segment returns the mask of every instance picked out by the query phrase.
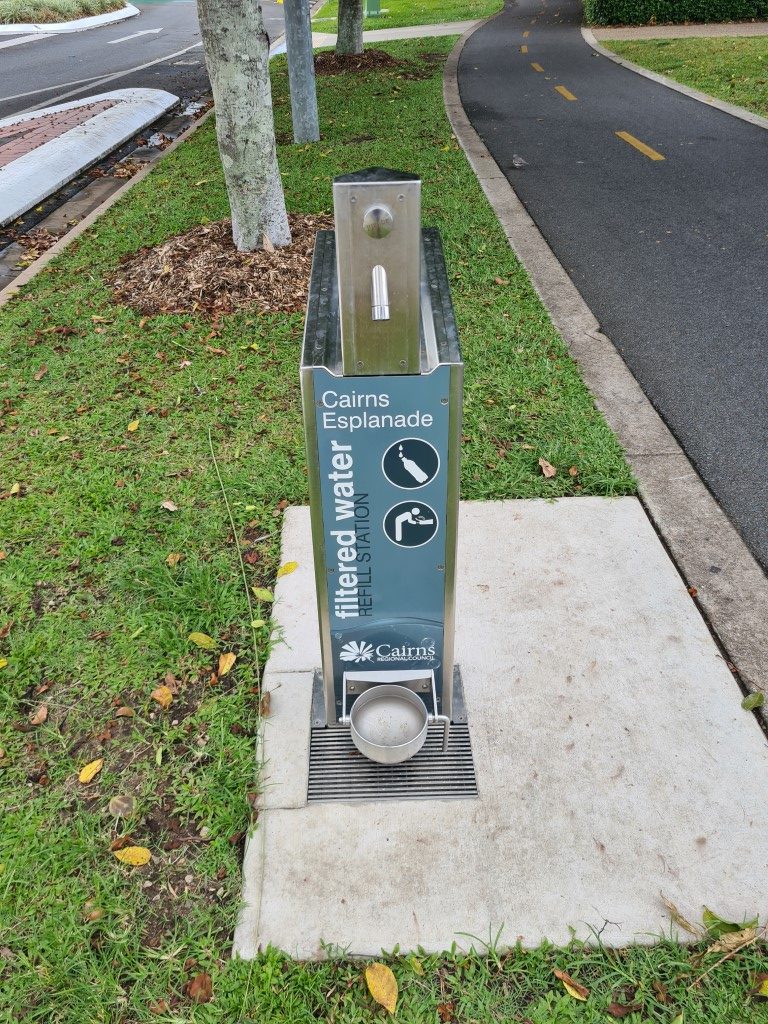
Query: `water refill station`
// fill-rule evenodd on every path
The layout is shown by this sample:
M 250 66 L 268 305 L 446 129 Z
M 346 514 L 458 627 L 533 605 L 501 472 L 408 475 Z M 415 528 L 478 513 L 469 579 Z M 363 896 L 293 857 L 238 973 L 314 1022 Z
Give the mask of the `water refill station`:
M 365 757 L 382 764 L 398 764 L 419 753 L 431 727 L 441 727 L 442 751 L 448 750 L 452 722 L 465 722 L 460 673 L 454 665 L 454 609 L 463 369 L 439 232 L 421 228 L 421 180 L 413 174 L 373 168 L 334 179 L 335 232 L 319 232 L 313 260 L 301 372 L 304 419 L 308 457 L 313 548 L 323 668 L 315 675 L 313 726 L 349 730 L 355 746 Z

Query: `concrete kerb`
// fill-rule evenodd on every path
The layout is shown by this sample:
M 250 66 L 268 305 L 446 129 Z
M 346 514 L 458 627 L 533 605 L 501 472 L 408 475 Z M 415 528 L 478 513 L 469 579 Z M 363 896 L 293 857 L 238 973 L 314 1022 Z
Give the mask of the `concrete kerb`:
M 0 36 L 8 35 L 41 33 L 46 35 L 78 32 L 117 23 L 139 15 L 141 11 L 132 4 L 127 3 L 124 8 L 98 15 L 73 20 L 68 22 L 50 23 L 29 23 L 8 25 L 0 24 Z
M 0 308 L 11 299 L 39 273 L 43 270 L 73 242 L 83 234 L 106 212 L 121 199 L 132 188 L 149 175 L 157 163 L 150 163 L 133 177 L 129 179 L 107 199 L 81 221 L 42 255 L 25 269 L 12 283 L 0 291 Z M 163 157 L 172 152 L 191 136 L 213 113 L 212 107 L 197 121 L 182 132 L 163 153 Z
M 640 495 L 648 515 L 687 584 L 695 590 L 697 603 L 747 690 L 768 692 L 768 579 L 638 384 L 610 339 L 601 332 L 598 321 L 546 242 L 507 179 L 468 120 L 460 99 L 457 71 L 461 50 L 479 25 L 468 31 L 457 43 L 447 61 L 444 77 L 444 103 L 453 131 L 498 218 L 512 248 L 527 271 L 534 286 L 576 361 L 599 409 L 620 440 L 638 482 Z
M 737 106 L 720 100 L 700 91 L 684 85 L 665 76 L 642 67 L 620 56 L 601 45 L 590 28 L 582 26 L 581 33 L 586 43 L 600 55 L 606 57 L 621 66 L 655 82 L 693 99 L 757 126 L 768 129 L 768 119 Z

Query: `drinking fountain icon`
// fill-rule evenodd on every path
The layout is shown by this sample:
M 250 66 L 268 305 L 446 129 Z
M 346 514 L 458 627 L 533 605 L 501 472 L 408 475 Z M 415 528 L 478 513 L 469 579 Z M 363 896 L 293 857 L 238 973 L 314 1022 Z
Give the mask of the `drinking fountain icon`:
M 406 523 L 410 525 L 419 526 L 435 526 L 435 519 L 423 517 L 420 506 L 415 506 L 399 514 L 395 519 L 395 539 L 397 543 L 402 543 L 403 539 L 403 527 Z

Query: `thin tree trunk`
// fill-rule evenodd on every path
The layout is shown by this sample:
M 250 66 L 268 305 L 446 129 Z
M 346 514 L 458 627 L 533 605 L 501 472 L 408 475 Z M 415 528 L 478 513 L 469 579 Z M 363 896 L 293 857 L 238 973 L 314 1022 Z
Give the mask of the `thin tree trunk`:
M 335 53 L 340 54 L 363 54 L 363 0 L 339 0 L 338 7 L 338 30 L 336 48 Z
M 298 143 L 315 142 L 320 138 L 310 12 L 307 0 L 284 0 L 284 17 L 294 142 Z
M 257 0 L 198 0 L 199 19 L 207 66 L 215 105 L 217 138 L 232 215 L 233 241 L 240 251 L 251 251 L 262 247 L 264 234 L 276 246 L 287 245 L 291 242 L 281 178 L 276 157 L 273 114 L 269 73 L 269 40 L 264 28 L 261 7 Z

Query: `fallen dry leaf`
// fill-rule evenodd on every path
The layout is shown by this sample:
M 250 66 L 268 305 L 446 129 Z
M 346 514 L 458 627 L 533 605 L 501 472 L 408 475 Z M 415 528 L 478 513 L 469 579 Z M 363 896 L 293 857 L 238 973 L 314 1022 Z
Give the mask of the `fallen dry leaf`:
M 606 1007 L 607 1013 L 611 1016 L 617 1019 L 621 1019 L 633 1013 L 640 1012 L 643 1008 L 641 1003 L 621 1004 L 613 1002 Z
M 88 763 L 81 769 L 78 775 L 78 779 L 80 783 L 87 784 L 91 782 L 101 770 L 104 762 L 102 758 L 99 758 Z
M 556 468 L 541 456 L 538 460 L 538 464 L 545 478 L 553 478 L 557 472 Z
M 11 487 L 8 493 L 13 496 L 19 494 L 21 488 L 19 483 L 15 482 Z
M 281 566 L 278 570 L 276 575 L 278 579 L 292 573 L 298 568 L 299 563 L 295 561 L 289 561 Z
M 755 976 L 754 985 L 752 992 L 753 995 L 768 999 L 768 973 L 760 973 Z
M 259 709 L 261 717 L 267 717 L 270 715 L 271 707 L 271 691 L 267 691 L 262 694 L 260 701 Z
M 383 963 L 376 962 L 367 966 L 365 970 L 365 979 L 369 992 L 375 1001 L 386 1008 L 391 1014 L 395 1014 L 398 995 L 397 982 L 391 969 Z
M 218 673 L 219 677 L 227 675 L 231 670 L 237 659 L 237 655 L 231 652 L 220 654 L 218 666 Z
M 209 650 L 215 649 L 217 643 L 209 636 L 201 632 L 193 632 L 189 634 L 188 639 L 197 646 L 204 649 Z
M 142 866 L 147 864 L 151 859 L 151 851 L 145 847 L 137 846 L 128 846 L 114 851 L 113 851 L 116 858 L 122 863 L 132 866 Z
M 110 799 L 108 806 L 109 813 L 117 818 L 130 816 L 134 811 L 136 802 L 134 797 L 130 795 L 116 795 Z
M 1 561 L 7 558 L 7 554 L 4 550 L 0 550 L 0 561 Z
M 578 476 L 579 472 L 578 468 L 575 466 L 570 466 L 568 472 L 571 477 L 575 477 Z
M 265 234 L 263 234 L 263 248 L 265 252 L 271 253 L 275 253 L 275 247 L 270 238 Z
M 115 717 L 120 718 L 127 718 L 134 717 L 135 712 L 131 707 L 125 706 L 120 706 L 115 712 Z
M 178 506 L 174 502 L 170 500 L 166 500 L 161 503 L 161 507 L 166 510 L 170 512 L 174 512 L 178 511 Z
M 667 986 L 662 982 L 655 980 L 652 983 L 652 989 L 658 1002 L 665 1004 L 668 1002 L 669 994 Z
M 43 724 L 48 719 L 48 708 L 46 704 L 41 704 L 36 710 L 29 715 L 29 721 L 31 725 L 36 726 Z
M 586 1001 L 589 995 L 589 991 L 587 988 L 576 981 L 567 973 L 559 969 L 554 969 L 553 973 L 562 983 L 569 995 L 580 1001 Z
M 451 1024 L 455 1019 L 454 1015 L 455 1007 L 454 1003 L 450 1002 L 444 1002 L 437 1005 L 437 1011 L 441 1024 Z
M 748 927 L 736 932 L 725 933 L 715 942 L 707 948 L 706 953 L 729 953 L 741 946 L 750 943 L 756 938 L 757 930 L 755 927 Z
M 203 972 L 198 974 L 188 982 L 185 989 L 188 997 L 195 1002 L 200 1003 L 208 1003 L 212 998 L 212 980 L 209 974 Z
M 167 685 L 161 685 L 153 690 L 151 693 L 151 697 L 166 711 L 173 701 L 173 694 Z
M 48 367 L 46 365 L 42 365 L 38 371 L 34 375 L 34 380 L 38 381 L 42 380 L 45 375 L 46 375 L 48 371 Z
M 0 669 L 4 669 L 8 664 L 8 659 L 4 658 L 0 658 Z
M 166 559 L 166 563 L 171 567 L 175 566 L 183 559 L 183 554 L 173 552 L 168 555 Z
M 669 913 L 672 921 L 687 932 L 697 937 L 701 937 L 703 933 L 702 929 L 692 924 L 683 916 L 675 905 L 661 893 L 659 897 Z
M 127 428 L 128 432 L 136 432 L 139 427 L 139 420 L 134 420 L 129 423 Z

